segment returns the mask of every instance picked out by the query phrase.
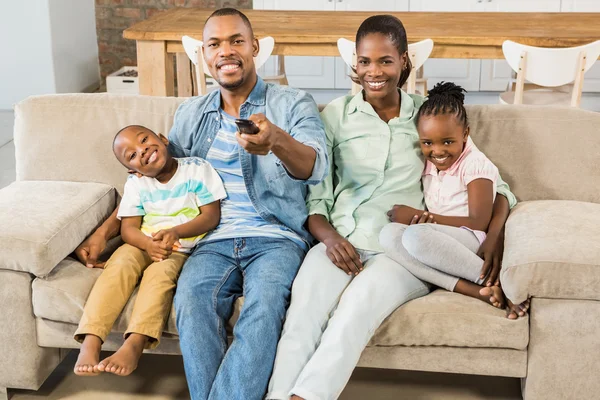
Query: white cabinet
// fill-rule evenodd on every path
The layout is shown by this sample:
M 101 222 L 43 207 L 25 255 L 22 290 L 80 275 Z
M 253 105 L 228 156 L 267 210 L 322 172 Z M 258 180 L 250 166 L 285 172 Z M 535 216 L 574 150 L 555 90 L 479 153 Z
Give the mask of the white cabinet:
M 600 0 L 562 0 L 561 11 L 566 12 L 600 12 Z M 585 73 L 583 90 L 590 92 L 600 92 L 600 60 L 598 60 L 594 66 Z
M 489 12 L 560 12 L 561 4 L 561 0 L 484 0 L 484 11 Z M 513 71 L 505 60 L 482 60 L 481 64 L 480 85 L 479 87 L 481 91 L 505 91 L 512 75 Z
M 340 57 L 307 57 L 285 56 L 285 63 L 286 75 L 290 86 L 306 89 L 348 89 L 352 86 L 349 78 L 350 70 Z M 253 0 L 253 9 L 300 10 L 340 11 L 408 11 L 409 0 L 304 0 L 300 1 L 282 0 Z M 275 75 L 277 62 L 276 57 L 272 57 L 259 71 L 260 76 Z
M 285 56 L 285 67 L 289 85 L 298 88 L 331 88 L 335 80 L 335 57 L 315 57 L 293 56 Z M 254 9 L 297 10 L 334 11 L 337 0 L 305 0 L 301 1 L 279 0 L 254 0 L 253 5 Z M 277 67 L 277 57 L 270 57 L 266 64 L 258 70 L 260 76 L 272 76 L 276 75 Z
M 596 0 L 561 0 L 561 11 L 566 12 L 600 12 L 600 1 Z
M 479 90 L 480 78 L 480 60 L 458 59 L 428 59 L 425 63 L 423 67 L 424 78 L 428 78 L 428 86 L 431 87 L 441 81 L 449 81 L 454 82 L 462 86 L 469 91 L 475 91 Z M 478 0 L 410 0 L 410 11 L 441 12 L 482 12 L 485 4 Z

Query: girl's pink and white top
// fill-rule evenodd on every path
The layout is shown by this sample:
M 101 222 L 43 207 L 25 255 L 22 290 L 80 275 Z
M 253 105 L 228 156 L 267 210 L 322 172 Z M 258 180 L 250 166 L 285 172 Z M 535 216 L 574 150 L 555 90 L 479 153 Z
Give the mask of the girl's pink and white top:
M 467 185 L 477 179 L 487 179 L 493 182 L 493 199 L 496 195 L 496 185 L 499 174 L 497 167 L 477 148 L 469 136 L 462 154 L 451 167 L 444 171 L 438 171 L 434 164 L 427 160 L 422 178 L 425 202 L 428 210 L 432 213 L 447 216 L 469 217 Z M 486 236 L 486 233 L 463 227 L 472 231 L 482 243 Z

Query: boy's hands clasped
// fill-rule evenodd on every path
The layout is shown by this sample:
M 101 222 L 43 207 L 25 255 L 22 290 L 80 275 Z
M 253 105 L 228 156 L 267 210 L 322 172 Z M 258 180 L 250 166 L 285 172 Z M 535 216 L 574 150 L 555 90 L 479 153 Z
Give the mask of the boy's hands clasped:
M 179 241 L 180 237 L 174 229 L 164 229 L 152 234 L 152 236 L 149 240 L 145 250 L 154 262 L 159 262 L 168 258 L 172 253 L 172 252 L 177 250 L 181 245 Z

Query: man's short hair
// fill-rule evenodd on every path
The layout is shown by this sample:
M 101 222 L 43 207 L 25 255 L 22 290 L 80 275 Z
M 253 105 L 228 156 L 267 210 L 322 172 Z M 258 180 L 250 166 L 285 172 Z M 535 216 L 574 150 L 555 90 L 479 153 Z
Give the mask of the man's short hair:
M 215 11 L 206 19 L 205 24 L 213 17 L 230 16 L 234 15 L 240 17 L 244 23 L 249 29 L 253 38 L 254 36 L 253 30 L 249 20 L 245 14 L 238 10 L 233 8 L 222 8 Z

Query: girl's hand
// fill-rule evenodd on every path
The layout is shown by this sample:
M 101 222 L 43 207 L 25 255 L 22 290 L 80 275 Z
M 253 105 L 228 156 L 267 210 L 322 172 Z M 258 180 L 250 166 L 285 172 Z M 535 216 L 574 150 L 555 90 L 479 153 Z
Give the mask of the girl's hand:
M 500 286 L 499 274 L 501 269 L 504 249 L 504 229 L 498 234 L 488 234 L 478 250 L 477 255 L 484 260 L 483 266 L 482 266 L 480 278 L 484 280 L 483 283 L 484 286 Z
M 330 260 L 339 268 L 349 275 L 356 275 L 363 270 L 363 265 L 355 248 L 348 240 L 338 235 L 339 236 L 323 241 L 327 248 L 326 253 Z
M 434 215 L 426 211 L 419 216 L 420 215 L 414 215 L 409 225 L 427 223 L 437 223 L 434 219 Z

